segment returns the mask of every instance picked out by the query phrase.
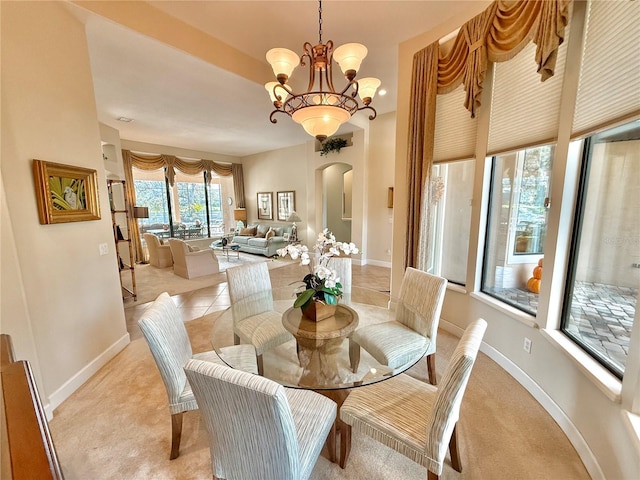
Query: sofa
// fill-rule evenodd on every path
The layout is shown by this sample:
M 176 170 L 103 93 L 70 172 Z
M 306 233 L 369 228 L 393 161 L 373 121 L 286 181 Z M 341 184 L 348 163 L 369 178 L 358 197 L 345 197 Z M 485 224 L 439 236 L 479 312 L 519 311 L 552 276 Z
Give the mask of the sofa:
M 268 257 L 271 257 L 277 254 L 277 250 L 288 245 L 288 241 L 284 237 L 285 234 L 291 235 L 292 228 L 292 224 L 283 224 L 263 222 L 251 224 L 236 233 L 232 240 L 232 243 L 238 244 L 241 252 L 264 255 Z

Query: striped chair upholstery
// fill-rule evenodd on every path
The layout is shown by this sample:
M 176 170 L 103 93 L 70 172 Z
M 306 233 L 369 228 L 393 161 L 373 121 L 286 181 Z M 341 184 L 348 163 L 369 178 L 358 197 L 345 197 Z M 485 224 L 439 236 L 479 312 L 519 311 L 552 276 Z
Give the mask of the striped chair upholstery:
M 254 345 L 256 354 L 259 374 L 263 373 L 262 353 L 293 339 L 292 335 L 283 327 L 281 314 L 274 311 L 271 283 L 267 263 L 259 262 L 226 269 L 233 321 L 234 341 L 236 345 L 241 343 Z
M 352 269 L 352 259 L 349 257 L 333 257 L 329 259 L 328 268 L 335 270 L 342 286 L 343 295 L 341 299 L 341 303 L 351 304 Z
M 404 369 L 407 363 L 416 358 L 416 352 L 422 352 L 425 348 L 430 382 L 436 385 L 435 364 L 436 342 L 438 324 L 446 290 L 447 280 L 410 267 L 408 267 L 403 277 L 394 321 L 386 322 L 359 328 L 355 331 L 350 339 L 351 364 L 354 374 L 358 369 L 360 349 L 353 346 L 354 343 L 363 348 L 379 362 L 394 369 Z
M 204 361 L 190 360 L 185 367 L 186 374 L 192 387 L 207 429 L 209 437 L 214 477 L 229 480 L 263 479 L 300 480 L 309 478 L 327 437 L 335 439 L 336 402 L 312 391 L 287 389 L 269 379 Z M 330 452 L 335 450 L 335 444 L 329 446 Z
M 169 409 L 172 419 L 172 442 L 170 459 L 178 458 L 182 426 L 182 416 L 184 412 L 197 409 L 197 404 L 183 369 L 188 360 L 195 358 L 224 364 L 213 350 L 193 355 L 190 342 L 181 314 L 168 293 L 164 292 L 158 296 L 154 302 L 143 314 L 138 323 L 157 365 L 167 392 L 169 404 Z M 248 371 L 257 372 L 254 348 L 248 345 L 227 348 L 224 355 L 229 354 Z
M 452 465 L 457 471 L 461 471 L 455 429 L 458 419 L 462 400 L 487 324 L 486 320 L 478 319 L 467 328 L 452 355 L 440 385 L 436 387 L 402 374 L 383 382 L 354 390 L 350 393 L 340 409 L 340 419 L 348 425 L 341 446 L 340 464 L 344 467 L 350 446 L 351 428 L 370 436 L 427 468 L 431 479 L 437 479 L 442 472 L 447 446 L 450 446 Z

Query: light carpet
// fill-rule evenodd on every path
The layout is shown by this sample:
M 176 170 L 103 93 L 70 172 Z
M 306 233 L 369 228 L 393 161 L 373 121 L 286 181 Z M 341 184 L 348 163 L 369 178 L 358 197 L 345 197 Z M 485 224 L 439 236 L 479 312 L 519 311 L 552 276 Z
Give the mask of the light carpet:
M 137 338 L 55 410 L 50 426 L 53 438 L 66 480 L 136 479 L 196 480 L 212 478 L 209 452 L 205 428 L 198 411 L 185 413 L 180 456 L 170 462 L 170 421 L 166 393 L 156 366 L 144 339 Z M 441 480 L 465 479 L 491 480 L 534 479 L 575 480 L 590 478 L 573 447 L 556 423 L 526 391 L 498 365 L 481 353 L 473 370 L 463 403 L 459 425 L 459 443 L 463 468 L 463 473 L 454 472 L 447 458 Z M 311 474 L 311 480 L 401 480 L 426 479 L 426 469 L 364 435 L 354 431 L 351 454 L 344 470 L 322 455 Z M 186 323 L 195 353 L 210 349 L 210 337 L 220 313 L 214 313 Z M 439 331 L 436 367 L 440 379 L 458 339 L 446 332 Z M 425 362 L 421 362 L 408 373 L 422 380 L 426 380 Z M 276 479 L 246 479 L 251 480 L 280 480 Z
M 184 293 L 218 284 L 226 281 L 226 269 L 249 263 L 262 262 L 267 262 L 269 269 L 279 268 L 290 264 L 290 260 L 274 259 L 263 256 L 240 252 L 237 259 L 233 253 L 228 261 L 225 255 L 218 255 L 220 272 L 191 279 L 187 279 L 174 274 L 173 267 L 160 268 L 147 264 L 138 264 L 135 268 L 135 272 L 137 291 L 137 302 L 130 298 L 125 299 L 125 308 L 133 307 L 156 299 L 159 294 L 166 291 L 171 295 Z M 122 272 L 123 285 L 131 289 L 130 275 Z

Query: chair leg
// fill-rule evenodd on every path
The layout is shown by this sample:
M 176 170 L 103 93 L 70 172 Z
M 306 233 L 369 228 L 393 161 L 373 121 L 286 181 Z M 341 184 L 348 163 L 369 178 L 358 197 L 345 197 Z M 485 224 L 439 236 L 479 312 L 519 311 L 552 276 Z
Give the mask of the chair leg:
M 437 385 L 436 375 L 435 362 L 435 353 L 434 353 L 432 354 L 431 354 L 426 357 L 427 367 L 428 373 L 429 383 L 433 385 Z
M 326 441 L 327 447 L 329 451 L 329 459 L 332 463 L 336 463 L 336 421 L 334 421 L 330 430 Z
M 341 425 L 340 446 L 340 459 L 339 464 L 342 469 L 344 469 L 350 452 L 351 444 L 351 439 L 352 427 L 349 425 L 344 423 Z
M 449 447 L 451 459 L 452 466 L 457 472 L 461 472 L 462 468 L 459 451 L 457 443 L 457 426 L 454 426 L 451 438 L 449 443 Z
M 439 475 L 436 474 L 430 471 L 428 471 L 428 480 L 439 480 Z
M 358 369 L 360 360 L 360 345 L 349 338 L 349 352 L 350 362 L 351 368 L 353 373 L 356 373 Z
M 172 440 L 171 447 L 170 460 L 176 459 L 179 455 L 179 452 L 181 437 L 183 421 L 183 412 L 171 415 L 172 427 Z
M 263 367 L 263 357 L 262 355 L 256 355 L 258 374 L 262 377 L 264 372 Z

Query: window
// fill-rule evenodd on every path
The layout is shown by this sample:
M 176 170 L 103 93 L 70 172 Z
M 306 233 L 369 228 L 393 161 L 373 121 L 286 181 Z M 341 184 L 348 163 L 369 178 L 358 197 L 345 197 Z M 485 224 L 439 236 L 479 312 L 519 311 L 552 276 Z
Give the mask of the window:
M 551 144 L 492 157 L 492 168 L 491 189 L 482 282 L 482 291 L 531 315 L 536 315 L 540 282 L 542 276 L 543 250 L 547 224 L 547 200 L 550 184 L 553 153 L 554 148 Z
M 446 278 L 449 282 L 465 286 L 466 280 L 467 263 L 471 214 L 471 203 L 473 188 L 475 160 L 446 163 L 437 163 L 432 170 L 432 181 L 434 185 L 434 192 L 431 206 L 433 223 L 431 257 L 428 272 Z
M 624 373 L 629 347 L 630 334 L 635 313 L 640 279 L 640 223 L 638 217 L 640 198 L 638 183 L 640 176 L 640 120 L 603 132 L 585 140 L 583 161 L 566 290 L 561 330 L 621 379 Z
M 163 169 L 149 171 L 133 168 L 134 182 L 137 206 L 149 206 L 149 218 L 140 220 L 140 233 L 149 232 L 164 238 L 172 237 L 191 239 L 222 235 L 224 231 L 224 212 L 222 206 L 223 191 L 226 196 L 233 196 L 232 176 L 223 178 L 214 176 L 210 184 L 205 183 L 204 174 L 188 175 L 176 170 L 174 186 L 168 186 Z

